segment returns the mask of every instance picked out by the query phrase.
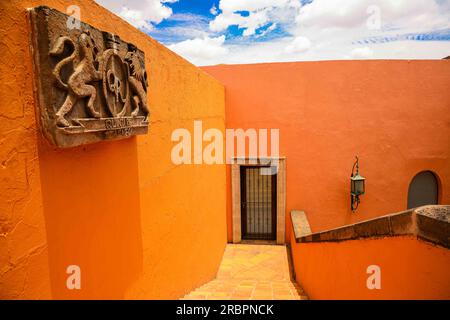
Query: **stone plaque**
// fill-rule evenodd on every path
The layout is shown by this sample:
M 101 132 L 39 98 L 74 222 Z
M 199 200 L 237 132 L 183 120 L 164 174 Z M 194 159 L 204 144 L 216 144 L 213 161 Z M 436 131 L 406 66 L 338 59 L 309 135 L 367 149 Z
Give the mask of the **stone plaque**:
M 46 7 L 38 7 L 30 10 L 32 30 L 32 46 L 34 58 L 37 98 L 37 113 L 43 133 L 57 147 L 70 147 L 105 140 L 123 138 L 148 132 L 149 107 L 147 101 L 147 77 L 144 53 L 132 44 L 124 42 L 116 35 L 101 31 L 81 21 L 75 29 L 72 23 L 68 23 L 72 18 L 54 9 Z

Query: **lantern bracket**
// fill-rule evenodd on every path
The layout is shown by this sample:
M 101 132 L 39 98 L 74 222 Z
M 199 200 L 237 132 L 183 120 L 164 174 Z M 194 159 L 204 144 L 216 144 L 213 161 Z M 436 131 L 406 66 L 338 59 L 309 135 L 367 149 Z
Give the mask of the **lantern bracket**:
M 352 169 L 351 178 L 351 208 L 352 212 L 355 212 L 359 205 L 360 201 L 360 195 L 363 195 L 365 192 L 364 182 L 365 178 L 360 175 L 359 172 L 359 159 L 356 155 L 356 159 Z

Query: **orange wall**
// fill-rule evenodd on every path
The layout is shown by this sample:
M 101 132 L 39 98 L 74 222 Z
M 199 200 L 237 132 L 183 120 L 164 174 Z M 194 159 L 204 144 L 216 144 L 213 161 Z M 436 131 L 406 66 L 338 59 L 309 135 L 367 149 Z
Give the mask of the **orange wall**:
M 144 298 L 177 298 L 214 277 L 221 259 L 226 241 L 225 166 L 174 166 L 170 158 L 172 143 L 170 137 L 175 128 L 192 128 L 194 119 L 202 119 L 204 128 L 213 127 L 224 130 L 224 87 L 214 79 L 92 1 L 14 1 L 0 1 L 0 122 L 0 298 Z M 100 29 L 116 33 L 124 40 L 135 44 L 145 52 L 149 78 L 149 102 L 151 106 L 151 119 L 149 135 L 58 151 L 46 143 L 36 125 L 34 110 L 32 59 L 29 50 L 29 31 L 26 8 L 44 4 L 65 12 L 68 5 L 80 5 L 82 20 Z M 81 291 L 66 290 L 66 269 L 71 263 L 81 266 Z
M 280 154 L 286 157 L 287 195 L 287 213 L 294 209 L 304 210 L 314 232 L 356 222 L 392 212 L 402 211 L 406 208 L 408 186 L 414 175 L 423 170 L 433 170 L 441 181 L 441 195 L 440 204 L 450 204 L 450 80 L 450 60 L 429 61 L 340 61 L 279 63 L 248 65 L 222 65 L 202 68 L 225 84 L 226 116 L 226 128 L 280 128 Z M 366 177 L 366 195 L 362 196 L 360 207 L 354 215 L 349 208 L 349 179 L 355 155 L 359 155 L 361 174 Z M 227 180 L 227 191 L 228 240 L 231 241 L 231 211 L 230 176 L 228 167 Z M 287 223 L 287 239 L 290 234 L 291 224 Z
M 412 236 L 402 236 L 376 239 L 354 240 L 340 242 L 304 243 L 299 244 L 292 241 L 291 248 L 296 278 L 311 299 L 450 299 L 450 274 L 448 268 L 450 264 L 450 250 L 419 240 Z M 366 283 L 368 276 L 366 268 L 371 265 L 376 265 L 380 267 L 381 273 L 381 289 L 368 289 Z

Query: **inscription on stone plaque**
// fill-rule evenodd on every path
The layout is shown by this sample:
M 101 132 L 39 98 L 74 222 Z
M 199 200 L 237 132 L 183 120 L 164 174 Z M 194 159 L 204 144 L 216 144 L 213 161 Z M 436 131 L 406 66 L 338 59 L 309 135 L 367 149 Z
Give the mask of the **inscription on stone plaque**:
M 144 53 L 132 44 L 122 41 L 119 36 L 99 30 L 85 23 L 80 22 L 80 28 L 68 29 L 67 23 L 69 16 L 54 9 L 46 7 L 38 7 L 30 10 L 32 30 L 32 46 L 34 58 L 37 98 L 37 112 L 43 133 L 52 143 L 59 147 L 70 147 L 105 140 L 123 138 L 148 132 L 150 110 L 147 101 L 147 89 L 148 85 Z

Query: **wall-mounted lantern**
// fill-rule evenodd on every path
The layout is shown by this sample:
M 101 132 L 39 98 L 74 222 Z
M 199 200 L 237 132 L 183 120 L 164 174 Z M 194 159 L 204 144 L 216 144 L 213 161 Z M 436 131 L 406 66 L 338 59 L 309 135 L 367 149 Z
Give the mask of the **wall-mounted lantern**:
M 365 178 L 360 175 L 359 172 L 359 159 L 356 155 L 356 160 L 354 164 L 352 169 L 351 180 L 351 208 L 352 212 L 355 212 L 358 207 L 360 200 L 359 196 L 364 194 L 365 192 Z

